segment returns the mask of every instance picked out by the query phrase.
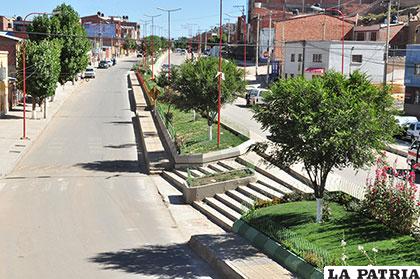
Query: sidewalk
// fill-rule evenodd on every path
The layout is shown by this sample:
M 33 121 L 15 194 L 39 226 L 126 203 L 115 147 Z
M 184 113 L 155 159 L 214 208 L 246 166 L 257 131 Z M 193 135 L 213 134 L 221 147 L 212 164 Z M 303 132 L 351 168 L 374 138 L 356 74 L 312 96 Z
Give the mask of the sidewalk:
M 48 102 L 47 107 L 47 118 L 43 120 L 43 112 L 37 111 L 37 119 L 31 119 L 32 113 L 32 104 L 27 104 L 26 109 L 26 114 L 27 140 L 22 140 L 23 132 L 23 105 L 16 106 L 14 110 L 9 112 L 4 118 L 0 118 L 0 144 L 3 148 L 0 151 L 0 177 L 6 176 L 8 174 L 12 171 L 20 159 L 28 151 L 31 144 L 35 141 L 45 128 L 67 98 L 73 92 L 85 84 L 85 80 L 80 80 L 73 85 L 70 81 L 63 86 L 59 85 L 56 90 L 53 102 Z

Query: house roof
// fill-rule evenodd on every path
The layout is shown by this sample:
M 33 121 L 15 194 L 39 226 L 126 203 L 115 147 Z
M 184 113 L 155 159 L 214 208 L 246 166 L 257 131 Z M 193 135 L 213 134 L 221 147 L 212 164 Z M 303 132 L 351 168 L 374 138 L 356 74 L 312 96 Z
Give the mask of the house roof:
M 10 35 L 10 33 L 8 32 L 0 31 L 0 37 L 6 38 L 11 40 L 20 41 L 23 39 Z

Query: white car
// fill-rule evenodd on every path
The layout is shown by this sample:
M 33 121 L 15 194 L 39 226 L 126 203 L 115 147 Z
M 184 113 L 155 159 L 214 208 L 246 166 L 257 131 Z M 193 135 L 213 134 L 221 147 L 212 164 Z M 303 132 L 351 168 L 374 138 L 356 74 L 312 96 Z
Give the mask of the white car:
M 93 67 L 87 67 L 84 73 L 83 77 L 86 79 L 93 78 L 94 80 L 95 76 L 95 72 Z
M 256 89 L 251 89 L 249 92 L 250 100 L 250 104 L 253 105 L 257 104 L 261 104 L 265 103 L 264 99 L 264 95 L 269 92 L 271 92 L 271 91 L 266 89 L 260 88 L 254 88 Z
M 412 140 L 419 140 L 420 138 L 420 122 L 414 122 L 416 123 L 412 123 L 408 126 L 407 133 L 406 137 Z
M 420 141 L 414 141 L 410 147 L 409 148 L 407 156 L 407 162 L 411 167 L 413 169 L 417 171 L 420 171 L 420 162 L 419 158 L 420 150 Z
M 113 64 L 112 60 L 106 60 L 106 62 L 108 66 L 108 67 L 112 67 L 113 65 Z

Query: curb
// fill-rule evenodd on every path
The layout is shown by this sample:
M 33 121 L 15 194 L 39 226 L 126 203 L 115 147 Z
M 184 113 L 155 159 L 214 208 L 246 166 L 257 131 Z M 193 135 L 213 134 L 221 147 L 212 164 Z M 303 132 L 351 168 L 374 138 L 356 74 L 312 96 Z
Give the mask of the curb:
M 396 148 L 389 146 L 388 146 L 384 149 L 387 151 L 403 157 L 407 157 L 408 153 L 407 151 L 400 150 Z
M 245 222 L 239 218 L 234 224 L 232 230 L 251 242 L 253 245 L 268 255 L 283 266 L 293 273 L 298 275 L 300 278 L 309 279 L 320 279 L 324 278 L 323 273 L 308 263 L 298 256 L 283 247 L 278 243 L 249 225 Z
M 248 277 L 243 274 L 232 265 L 230 264 L 229 260 L 223 260 L 217 257 L 214 251 L 209 247 L 200 241 L 200 235 L 195 236 L 191 236 L 191 238 L 188 242 L 188 246 L 198 255 L 204 260 L 220 275 L 224 278 L 241 279 L 247 279 Z

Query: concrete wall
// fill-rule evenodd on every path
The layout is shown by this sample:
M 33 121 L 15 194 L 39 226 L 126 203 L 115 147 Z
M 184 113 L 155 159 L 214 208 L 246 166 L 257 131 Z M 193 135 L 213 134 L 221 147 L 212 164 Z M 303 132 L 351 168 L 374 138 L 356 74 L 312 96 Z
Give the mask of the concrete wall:
M 0 116 L 7 114 L 8 110 L 8 52 L 4 51 L 0 51 Z

